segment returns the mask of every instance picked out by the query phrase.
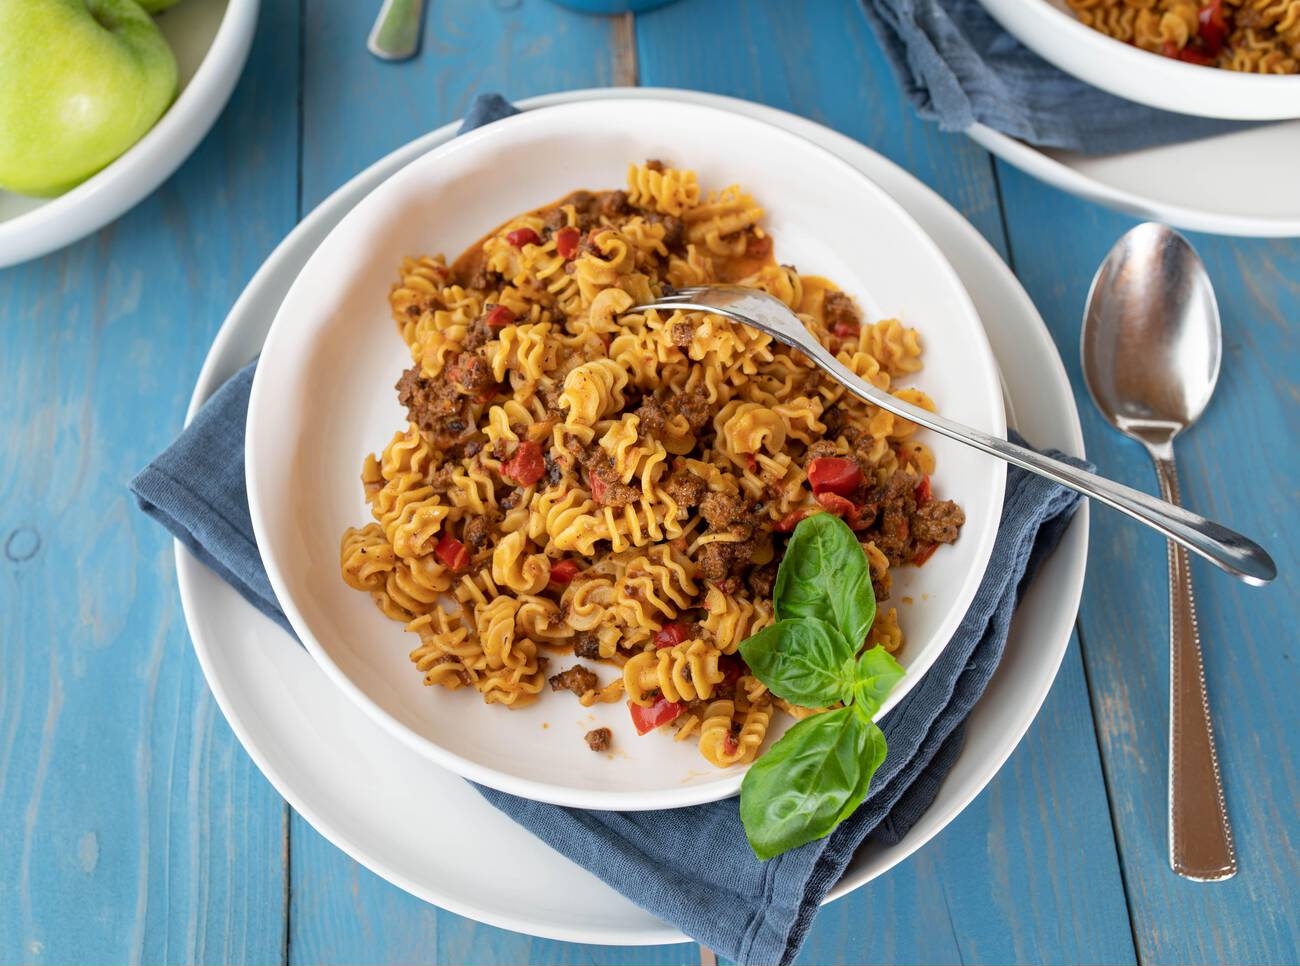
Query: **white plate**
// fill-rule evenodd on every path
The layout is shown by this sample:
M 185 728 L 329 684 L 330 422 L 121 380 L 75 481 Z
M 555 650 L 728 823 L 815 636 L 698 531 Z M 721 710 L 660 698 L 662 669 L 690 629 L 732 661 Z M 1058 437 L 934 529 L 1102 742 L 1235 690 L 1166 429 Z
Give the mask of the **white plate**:
M 1090 156 L 1035 147 L 982 125 L 974 125 L 965 132 L 979 144 L 1018 168 L 1055 187 L 1130 214 L 1190 230 L 1245 237 L 1300 237 L 1300 178 L 1296 174 L 1300 148 L 1300 121 L 1288 121 L 1211 138 L 1106 156 Z
M 436 767 L 387 733 L 336 689 L 305 651 L 175 543 L 182 604 L 202 669 L 220 707 L 246 750 L 276 789 L 321 834 L 376 874 L 428 902 L 488 924 L 563 941 L 617 944 L 661 944 L 687 939 L 562 857 L 491 807 L 460 778 Z M 679 91 L 622 89 L 571 92 L 523 102 L 528 108 L 583 99 L 641 96 L 708 104 L 776 123 L 837 153 L 872 178 L 905 206 L 944 250 L 981 312 L 1016 408 L 1019 427 L 1035 442 L 1082 454 L 1083 440 L 1069 383 L 1049 334 L 1023 289 L 982 236 L 942 199 L 898 167 L 853 140 L 807 120 L 763 106 L 718 96 Z M 1088 508 L 1086 504 L 1019 606 L 1003 661 L 968 722 L 964 749 L 929 810 L 897 845 L 862 848 L 828 898 L 837 898 L 883 873 L 934 837 L 983 789 L 1017 746 L 1048 693 L 1068 644 L 1082 589 L 1086 556 Z M 192 396 L 188 417 L 229 377 L 258 353 L 285 292 L 322 238 L 366 193 L 405 163 L 451 138 L 459 124 L 452 123 L 382 159 L 329 197 L 284 240 L 249 284 L 217 336 Z M 410 829 L 446 823 L 465 833 L 451 836 L 411 835 Z M 495 873 L 509 864 L 511 876 Z
M 229 98 L 246 61 L 256 25 L 259 0 L 188 0 L 158 17 L 158 23 L 177 57 L 181 90 L 176 101 L 152 129 L 128 151 L 97 174 L 71 190 L 53 199 L 35 199 L 0 191 L 0 268 L 36 258 L 80 239 L 120 216 L 157 188 L 186 159 L 210 129 Z
M 1064 0 L 980 0 L 989 13 L 1023 44 L 1062 70 L 1122 98 L 1177 113 L 1235 120 L 1276 120 L 1300 118 L 1300 75 L 1259 75 L 1189 64 L 1122 42 L 1084 25 L 1075 17 Z
M 564 104 L 515 116 L 461 137 L 419 158 L 377 188 L 339 223 L 312 256 L 285 298 L 264 346 L 248 409 L 247 472 L 251 515 L 272 586 L 297 634 L 335 683 L 398 738 L 441 765 L 484 784 L 532 799 L 585 808 L 645 810 L 710 802 L 738 792 L 744 768 L 711 768 L 693 746 L 659 734 L 638 739 L 622 702 L 583 709 L 569 696 L 549 696 L 517 712 L 485 704 L 475 690 L 429 689 L 408 661 L 413 637 L 378 611 L 368 595 L 347 590 L 338 572 L 338 541 L 345 529 L 370 519 L 357 474 L 364 454 L 380 450 L 407 419 L 391 388 L 411 359 L 391 320 L 387 296 L 402 258 L 412 253 L 458 253 L 496 225 L 578 188 L 621 188 L 630 160 L 666 156 L 694 169 L 706 190 L 739 183 L 763 205 L 778 259 L 830 277 L 859 299 L 867 318 L 899 317 L 922 333 L 925 369 L 908 381 L 929 393 L 940 410 L 999 436 L 1006 430 L 997 370 L 978 316 L 957 276 L 915 221 L 858 170 L 811 142 L 767 123 L 712 108 L 643 99 Z M 1005 482 L 1005 465 L 942 437 L 923 434 L 937 457 L 936 490 L 967 511 L 961 539 L 922 567 L 899 571 L 893 599 L 912 598 L 900 615 L 908 641 L 899 658 L 909 672 L 880 710 L 885 714 L 919 680 L 952 636 L 979 584 L 995 537 Z M 596 725 L 613 729 L 616 754 L 593 756 L 581 736 Z M 793 720 L 780 715 L 768 739 L 778 737 Z

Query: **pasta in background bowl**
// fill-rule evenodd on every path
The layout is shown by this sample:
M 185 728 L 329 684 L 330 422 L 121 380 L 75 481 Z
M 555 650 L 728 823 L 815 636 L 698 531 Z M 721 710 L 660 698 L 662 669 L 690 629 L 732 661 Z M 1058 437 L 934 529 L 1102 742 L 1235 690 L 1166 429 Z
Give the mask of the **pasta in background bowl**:
M 381 490 L 420 444 L 390 386 L 413 361 L 409 346 L 395 331 L 388 303 L 396 267 L 405 263 L 409 280 L 445 264 L 419 255 L 466 250 L 497 224 L 551 234 L 519 217 L 580 187 L 609 188 L 623 184 L 630 158 L 670 157 L 693 169 L 706 189 L 741 183 L 767 211 L 758 233 L 748 224 L 725 225 L 709 243 L 722 248 L 771 233 L 779 261 L 832 279 L 856 299 L 868 321 L 900 317 L 924 342 L 924 365 L 911 382 L 941 409 L 994 433 L 1005 431 L 997 374 L 978 319 L 957 278 L 922 231 L 875 186 L 830 154 L 778 129 L 719 111 L 650 100 L 588 102 L 527 113 L 469 134 L 410 164 L 359 205 L 322 244 L 285 299 L 263 352 L 249 410 L 248 461 L 250 508 L 272 584 L 301 639 L 334 680 L 369 713 L 431 759 L 468 777 L 515 794 L 568 805 L 628 809 L 670 807 L 721 798 L 737 791 L 744 768 L 716 769 L 698 756 L 694 743 L 634 735 L 623 700 L 586 707 L 567 694 L 526 702 L 506 687 L 502 702 L 527 705 L 509 712 L 483 702 L 490 688 L 427 689 L 408 658 L 417 642 L 402 629 L 408 616 L 443 622 L 426 602 L 398 599 L 388 621 L 365 595 L 342 586 L 339 535 L 373 541 L 380 558 L 400 540 L 412 559 L 430 559 L 445 509 L 403 532 L 363 526 Z M 908 637 L 900 658 L 909 673 L 883 710 L 899 700 L 940 653 L 970 601 L 989 556 L 1001 505 L 1005 467 L 959 445 L 918 435 L 937 460 L 936 489 L 967 512 L 960 539 L 925 565 L 896 572 L 890 600 Z M 455 595 L 486 608 L 501 600 L 502 617 L 518 629 L 523 598 L 559 603 L 563 590 L 546 591 L 538 543 L 503 529 L 495 534 L 487 567 L 461 567 Z M 605 382 L 656 378 L 607 364 L 620 354 L 593 342 L 567 372 L 587 366 L 601 387 L 572 397 L 563 411 L 594 410 L 575 424 L 615 453 L 630 412 L 600 405 Z M 501 343 L 538 332 L 513 324 L 512 335 L 487 342 L 519 371 L 573 334 L 502 348 Z M 620 566 L 613 532 L 563 553 L 587 567 Z M 518 413 L 487 433 L 511 436 L 500 451 L 509 459 L 529 418 Z M 608 753 L 592 754 L 582 735 L 601 726 L 615 733 Z M 571 495 L 589 504 L 591 484 L 581 467 L 572 469 Z M 534 645 L 557 615 L 524 615 Z M 366 463 L 364 489 L 356 474 L 360 458 L 393 438 L 389 453 Z M 614 602 L 601 599 L 581 621 L 597 629 Z M 546 677 L 533 668 L 518 676 L 531 699 Z M 355 585 L 385 594 L 388 583 L 353 570 Z M 657 567 L 668 572 L 676 552 L 663 542 Z M 603 316 L 612 342 L 621 305 Z M 571 664 L 569 655 L 554 654 L 548 675 Z M 516 258 L 530 239 L 516 247 L 505 241 L 500 257 Z M 756 406 L 750 430 L 761 435 L 762 406 Z M 615 683 L 609 669 L 596 666 L 603 687 Z M 464 537 L 465 514 L 447 530 Z M 769 265 L 773 285 L 790 276 Z M 494 618 L 486 613 L 473 630 L 487 630 Z M 420 351 L 439 351 L 427 332 Z M 484 579 L 513 588 L 484 591 Z M 779 461 L 784 445 L 759 457 Z M 512 315 L 536 310 L 515 302 Z
M 1300 59 L 1300 4 L 1293 0 L 1220 0 L 1224 23 L 1229 29 L 1221 51 L 1205 57 L 1191 25 L 1210 4 L 1195 0 L 979 0 L 989 13 L 1022 43 L 1060 69 L 1096 87 L 1134 102 L 1184 114 L 1241 121 L 1300 119 L 1300 76 L 1292 68 Z M 1202 66 L 1209 60 L 1218 67 Z

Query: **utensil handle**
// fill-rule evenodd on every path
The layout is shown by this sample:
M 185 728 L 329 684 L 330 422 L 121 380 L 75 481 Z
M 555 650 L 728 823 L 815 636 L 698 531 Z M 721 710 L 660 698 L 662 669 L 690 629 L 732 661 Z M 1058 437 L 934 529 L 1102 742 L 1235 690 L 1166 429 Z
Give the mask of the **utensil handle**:
M 385 0 L 367 41 L 368 50 L 376 57 L 386 60 L 401 60 L 411 58 L 419 50 L 420 30 L 424 0 Z
M 1169 850 L 1171 868 L 1182 877 L 1202 881 L 1223 880 L 1236 874 L 1237 865 L 1218 764 L 1204 673 L 1188 555 L 1180 546 L 1169 543 L 1170 606 Z M 1179 483 L 1171 445 L 1153 453 L 1162 496 L 1172 504 L 1180 504 Z
M 862 380 L 819 344 L 810 340 L 810 344 L 798 346 L 855 395 L 873 405 L 1080 492 L 1136 519 L 1250 584 L 1264 584 L 1276 578 L 1276 565 L 1263 548 L 1245 536 L 1172 503 L 992 435 L 961 424 L 904 401 Z

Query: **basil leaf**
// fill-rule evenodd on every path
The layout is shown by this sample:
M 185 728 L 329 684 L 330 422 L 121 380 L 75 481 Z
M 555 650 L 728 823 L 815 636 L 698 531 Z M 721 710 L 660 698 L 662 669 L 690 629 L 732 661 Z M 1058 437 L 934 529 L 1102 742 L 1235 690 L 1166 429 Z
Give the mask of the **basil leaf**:
M 869 715 L 876 713 L 889 693 L 905 673 L 901 665 L 882 646 L 875 646 L 863 653 L 854 666 L 854 679 L 852 690 L 857 706 L 864 709 Z
M 796 527 L 779 568 L 774 590 L 774 605 L 778 619 L 815 618 L 832 623 L 855 651 L 862 646 L 875 616 L 876 606 L 866 555 L 848 525 L 831 513 L 818 513 L 801 521 Z
M 751 671 L 775 695 L 805 707 L 822 707 L 851 698 L 856 679 L 853 649 L 834 627 L 818 619 L 786 619 L 767 627 L 740 644 L 740 652 Z
M 766 859 L 824 836 L 857 808 L 866 794 L 872 776 L 886 756 L 885 736 L 866 716 L 848 707 L 814 715 L 797 723 L 751 766 L 742 783 L 739 810 L 749 844 L 758 858 Z

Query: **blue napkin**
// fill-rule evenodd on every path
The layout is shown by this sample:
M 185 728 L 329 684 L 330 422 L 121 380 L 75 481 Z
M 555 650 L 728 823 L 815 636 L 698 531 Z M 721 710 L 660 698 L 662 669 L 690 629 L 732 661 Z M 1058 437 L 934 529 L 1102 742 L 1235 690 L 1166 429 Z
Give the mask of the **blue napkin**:
M 1253 126 L 1243 123 L 1200 118 L 1154 109 L 1108 94 L 1056 68 L 1025 47 L 1002 28 L 976 0 L 862 0 L 864 8 L 906 96 L 924 119 L 938 121 L 943 130 L 964 131 L 976 122 L 1032 144 L 1093 154 L 1107 154 L 1211 136 Z
M 888 843 L 901 839 L 931 803 L 961 747 L 964 721 L 999 663 L 1019 594 L 1066 528 L 1080 499 L 1075 493 L 1011 467 L 999 533 L 984 580 L 956 635 L 933 667 L 882 723 L 890 750 L 858 812 L 826 838 L 764 863 L 754 859 L 743 834 L 735 799 L 678 810 L 618 813 L 561 808 L 479 787 L 486 799 L 560 852 L 586 868 L 632 900 L 723 955 L 745 963 L 786 963 L 796 954 L 826 893 L 837 882 L 855 851 L 869 837 Z M 177 440 L 130 483 L 140 505 L 257 608 L 288 629 L 261 564 L 248 512 L 244 471 L 244 427 L 255 361 L 236 374 L 209 400 Z M 498 96 L 481 97 L 466 115 L 462 132 L 516 111 Z

